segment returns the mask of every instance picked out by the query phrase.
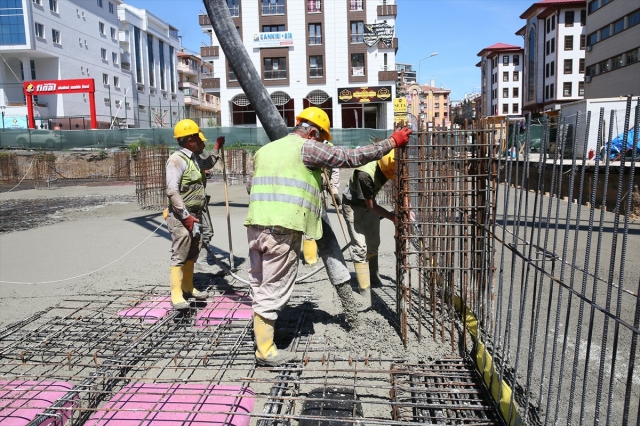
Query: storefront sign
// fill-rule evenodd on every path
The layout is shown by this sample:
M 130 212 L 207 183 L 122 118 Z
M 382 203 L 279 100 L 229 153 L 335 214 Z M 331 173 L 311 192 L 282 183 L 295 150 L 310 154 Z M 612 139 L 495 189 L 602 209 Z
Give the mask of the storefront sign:
M 407 98 L 403 97 L 394 99 L 394 122 L 395 126 L 405 124 L 407 121 Z
M 364 41 L 367 46 L 371 47 L 375 45 L 379 42 L 383 42 L 386 47 L 392 47 L 393 41 L 394 28 L 386 23 L 379 23 L 375 24 L 364 24 Z
M 338 88 L 338 103 L 355 103 L 390 102 L 392 94 L 391 86 L 369 86 L 371 87 L 348 88 Z
M 28 81 L 23 83 L 25 95 L 29 95 L 33 96 L 38 95 L 68 93 L 80 93 L 95 92 L 94 79 L 80 79 L 58 80 L 48 80 Z
M 265 32 L 254 34 L 254 40 L 253 47 L 257 48 L 289 47 L 294 45 L 294 41 L 292 32 Z

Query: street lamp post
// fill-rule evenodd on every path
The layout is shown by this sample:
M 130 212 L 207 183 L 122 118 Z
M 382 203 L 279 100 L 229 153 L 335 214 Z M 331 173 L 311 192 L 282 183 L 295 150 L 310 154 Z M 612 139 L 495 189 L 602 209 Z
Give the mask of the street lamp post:
M 424 60 L 438 55 L 438 52 L 435 52 L 430 55 L 420 59 L 419 62 L 419 68 L 417 80 L 418 85 L 420 85 L 421 73 L 421 62 Z

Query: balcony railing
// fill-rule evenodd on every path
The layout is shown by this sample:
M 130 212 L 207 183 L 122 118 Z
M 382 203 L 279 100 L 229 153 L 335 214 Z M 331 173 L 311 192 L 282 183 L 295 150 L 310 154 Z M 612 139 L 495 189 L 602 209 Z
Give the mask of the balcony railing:
M 203 46 L 201 47 L 200 48 L 200 53 L 203 58 L 206 57 L 218 57 L 219 55 L 219 47 L 217 46 Z
M 322 77 L 323 75 L 323 68 L 319 68 L 317 67 L 315 68 L 311 68 L 310 71 L 310 76 L 313 77 Z
M 262 6 L 262 14 L 263 16 L 268 15 L 280 15 L 284 14 L 284 5 L 268 5 L 266 6 Z
M 385 4 L 383 5 L 378 5 L 377 8 L 377 15 L 378 17 L 387 16 L 397 16 L 397 5 L 393 4 Z
M 378 72 L 378 80 L 381 81 L 396 81 L 398 73 L 394 69 L 393 71 L 389 70 L 385 71 L 384 70 Z
M 322 43 L 322 36 L 313 36 L 309 37 L 309 45 L 321 45 Z
M 211 26 L 211 23 L 209 19 L 208 15 L 202 14 L 198 16 L 200 26 Z
M 220 78 L 209 77 L 207 78 L 202 78 L 201 80 L 202 88 L 205 89 L 219 89 L 220 87 Z
M 285 70 L 266 70 L 264 74 L 264 78 L 267 79 L 282 79 L 287 78 L 287 71 Z

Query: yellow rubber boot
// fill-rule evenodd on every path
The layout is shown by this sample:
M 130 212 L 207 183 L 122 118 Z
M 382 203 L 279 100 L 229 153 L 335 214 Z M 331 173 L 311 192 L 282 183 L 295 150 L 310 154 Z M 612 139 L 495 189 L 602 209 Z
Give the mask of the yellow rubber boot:
M 207 296 L 206 292 L 201 292 L 194 288 L 193 283 L 193 278 L 195 263 L 191 260 L 185 262 L 183 269 L 183 273 L 182 290 L 186 299 L 193 297 L 197 300 L 206 300 Z
M 255 340 L 257 348 L 255 353 L 256 359 L 256 363 L 260 366 L 265 366 L 276 367 L 291 361 L 295 358 L 295 354 L 284 350 L 278 350 L 274 342 L 274 328 L 275 320 L 269 320 L 254 312 L 253 320 L 254 332 Z
M 171 299 L 171 304 L 173 308 L 177 310 L 188 309 L 189 305 L 186 301 L 183 296 L 182 288 L 183 276 L 183 266 L 170 266 L 170 277 Z
M 363 308 L 368 309 L 371 305 L 370 273 L 368 263 L 354 263 L 354 266 L 356 274 L 356 278 L 358 283 L 360 294 L 363 300 Z
M 314 264 L 318 261 L 317 252 L 317 244 L 315 240 L 309 239 L 303 239 L 303 254 L 305 262 L 310 265 Z

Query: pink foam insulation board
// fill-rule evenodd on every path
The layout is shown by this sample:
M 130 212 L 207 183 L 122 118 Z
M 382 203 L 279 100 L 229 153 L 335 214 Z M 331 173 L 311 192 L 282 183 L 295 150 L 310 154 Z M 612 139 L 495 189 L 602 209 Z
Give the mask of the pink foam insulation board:
M 4 426 L 19 426 L 26 425 L 36 417 L 47 409 L 58 399 L 64 396 L 74 386 L 70 383 L 59 381 L 58 382 L 46 381 L 41 382 L 12 380 L 13 381 L 0 381 L 0 424 Z M 61 408 L 56 411 L 57 415 L 49 417 L 41 424 L 45 426 L 63 426 L 72 414 L 72 407 L 73 401 L 69 401 Z
M 121 391 L 117 393 L 100 409 L 89 420 L 85 425 L 92 426 L 125 426 L 134 425 L 138 426 L 177 425 L 187 426 L 206 425 L 222 425 L 247 426 L 251 420 L 248 415 L 252 412 L 255 401 L 255 393 L 249 388 L 235 386 L 180 383 L 165 384 L 161 383 L 134 383 L 124 387 Z
M 161 297 L 142 302 L 134 307 L 116 313 L 121 316 L 139 318 L 143 318 L 144 321 L 154 323 L 164 317 L 172 308 L 170 301 L 170 297 Z
M 206 306 L 196 314 L 195 328 L 202 328 L 223 323 L 234 320 L 249 320 L 252 316 L 251 299 L 234 293 L 215 296 L 212 301 L 208 302 Z

